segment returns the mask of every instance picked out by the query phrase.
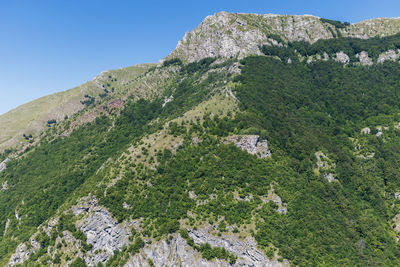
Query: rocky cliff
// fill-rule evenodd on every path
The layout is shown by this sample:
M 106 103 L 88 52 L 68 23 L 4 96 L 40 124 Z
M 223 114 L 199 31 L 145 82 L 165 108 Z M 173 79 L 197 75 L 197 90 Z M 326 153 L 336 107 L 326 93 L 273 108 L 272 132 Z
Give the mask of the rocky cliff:
M 223 235 L 220 237 L 209 234 L 209 229 L 204 229 L 200 230 L 193 230 L 189 231 L 189 235 L 194 241 L 196 245 L 208 243 L 213 247 L 221 247 L 226 249 L 238 258 L 235 264 L 230 264 L 225 261 L 217 259 L 212 261 L 203 259 L 200 253 L 191 248 L 183 238 L 178 234 L 171 235 L 170 239 L 152 243 L 151 245 L 145 247 L 140 253 L 135 255 L 126 263 L 125 267 L 144 266 L 150 266 L 149 259 L 153 262 L 155 266 L 205 266 L 203 267 L 223 266 L 276 267 L 290 266 L 287 261 L 280 262 L 276 259 L 269 259 L 257 248 L 257 244 L 253 238 L 248 238 L 241 240 L 232 235 Z
M 307 15 L 284 15 L 266 14 L 264 15 L 254 14 L 232 13 L 226 12 L 220 12 L 206 18 L 197 28 L 192 31 L 185 34 L 182 40 L 178 42 L 176 49 L 166 59 L 178 57 L 185 61 L 192 62 L 208 57 L 237 57 L 242 58 L 252 54 L 257 55 L 261 54 L 259 46 L 266 44 L 277 44 L 282 40 L 291 42 L 294 41 L 304 41 L 312 43 L 322 39 L 328 39 L 336 37 L 338 34 L 344 37 L 353 37 L 365 39 L 377 36 L 386 36 L 395 34 L 400 31 L 400 18 L 389 19 L 387 18 L 381 18 L 364 21 L 339 28 L 315 16 Z

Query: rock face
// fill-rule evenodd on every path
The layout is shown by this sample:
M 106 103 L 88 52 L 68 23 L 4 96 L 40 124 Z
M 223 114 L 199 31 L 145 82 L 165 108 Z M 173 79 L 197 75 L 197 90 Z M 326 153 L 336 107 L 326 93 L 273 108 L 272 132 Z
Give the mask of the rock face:
M 9 160 L 7 157 L 5 160 L 0 163 L 0 172 L 1 172 L 6 169 L 6 164 Z
M 268 259 L 264 254 L 264 253 L 258 250 L 256 241 L 252 238 L 247 238 L 243 241 L 233 236 L 227 235 L 223 235 L 220 237 L 213 236 L 208 233 L 207 228 L 202 230 L 192 230 L 188 231 L 190 237 L 194 240 L 195 244 L 199 245 L 205 243 L 209 243 L 213 247 L 222 247 L 238 257 L 236 262 L 234 266 L 284 266 L 284 264 L 277 261 Z
M 192 62 L 208 57 L 221 57 L 225 58 L 234 57 L 242 58 L 254 54 L 261 54 L 259 46 L 264 44 L 268 45 L 280 45 L 278 39 L 282 39 L 289 42 L 296 41 L 304 41 L 313 43 L 321 39 L 327 39 L 334 38 L 332 32 L 340 32 L 343 37 L 353 37 L 365 39 L 377 36 L 386 36 L 398 33 L 400 28 L 400 19 L 376 19 L 365 21 L 350 25 L 342 29 L 339 29 L 329 23 L 321 21 L 319 17 L 307 15 L 298 16 L 296 15 L 281 15 L 267 14 L 263 15 L 236 13 L 220 12 L 206 18 L 196 29 L 191 32 L 187 32 L 176 48 L 167 58 L 180 58 L 185 61 Z
M 286 266 L 289 264 L 285 261 L 281 263 L 276 260 L 271 260 L 266 257 L 263 252 L 257 249 L 257 245 L 254 239 L 248 237 L 244 240 L 240 240 L 234 236 L 224 235 L 220 237 L 216 237 L 208 233 L 207 229 L 201 230 L 188 230 L 189 235 L 194 241 L 196 245 L 208 243 L 213 247 L 222 247 L 226 249 L 231 253 L 237 256 L 237 260 L 235 264 L 231 265 L 227 262 L 222 260 L 216 259 L 212 261 L 208 261 L 201 258 L 201 254 L 191 248 L 179 234 L 174 234 L 168 242 L 164 240 L 154 243 L 145 247 L 142 251 L 131 258 L 125 266 L 133 267 L 136 266 L 150 266 L 148 262 L 149 258 L 153 262 L 155 266 L 212 266 L 264 266 L 268 267 L 277 266 Z
M 395 50 L 389 50 L 379 55 L 379 57 L 377 61 L 378 63 L 382 63 L 386 61 L 396 61 L 400 56 L 400 50 L 397 50 L 397 54 Z
M 181 41 L 179 41 L 175 51 L 171 54 L 170 58 L 179 57 L 190 62 L 196 61 L 208 57 L 216 57 L 221 56 L 226 58 L 238 56 L 242 57 L 249 54 L 261 54 L 259 50 L 258 46 L 263 43 L 266 39 L 263 33 L 257 29 L 249 29 L 246 31 L 240 30 L 240 27 L 246 27 L 247 23 L 239 19 L 232 21 L 232 14 L 226 12 L 222 12 L 214 15 L 206 17 L 204 21 L 192 32 L 187 32 Z
M 245 150 L 249 153 L 254 155 L 255 154 L 259 155 L 262 159 L 263 158 L 271 156 L 271 152 L 268 148 L 268 144 L 267 140 L 260 140 L 260 137 L 257 135 L 246 135 L 238 136 L 240 135 L 236 135 L 234 136 L 228 137 L 227 141 L 229 142 L 233 142 L 235 145 L 243 150 Z
M 228 263 L 220 260 L 210 262 L 202 258 L 200 253 L 196 251 L 188 245 L 184 239 L 178 234 L 174 234 L 168 242 L 164 240 L 157 242 L 152 243 L 151 245 L 147 246 L 139 253 L 135 255 L 126 263 L 125 267 L 150 266 L 149 259 L 153 262 L 155 266 L 224 266 L 228 266 Z
M 28 248 L 26 243 L 23 243 L 18 246 L 15 253 L 12 255 L 8 263 L 8 266 L 13 266 L 19 264 L 21 264 L 29 258 L 29 256 L 40 248 L 40 244 L 32 238 L 31 238 L 29 242 L 30 242 L 30 248 Z
M 3 182 L 1 187 L 1 191 L 6 191 L 8 188 L 8 181 L 4 181 L 6 182 Z
M 76 224 L 82 232 L 87 236 L 87 243 L 92 245 L 92 249 L 83 257 L 88 266 L 93 266 L 99 263 L 99 262 L 104 263 L 113 255 L 115 250 L 121 250 L 123 246 L 127 246 L 129 243 L 128 239 L 131 234 L 127 224 L 118 224 L 107 210 L 98 205 L 97 199 L 93 197 L 88 199 L 86 202 L 72 209 L 76 216 L 81 214 L 85 217 Z
M 319 174 L 321 173 L 323 177 L 327 179 L 329 181 L 327 182 L 332 182 L 336 180 L 335 178 L 335 174 L 333 173 L 336 167 L 336 164 L 329 159 L 323 152 L 319 151 L 315 153 L 315 156 L 317 160 L 317 167 L 315 168 L 315 172 Z
M 337 53 L 336 52 L 336 56 L 335 60 L 344 64 L 345 64 L 349 63 L 350 59 L 349 56 L 342 51 L 341 51 Z
M 6 234 L 10 223 L 10 219 L 7 219 L 5 226 L 5 229 L 3 235 L 4 237 Z
M 371 58 L 369 58 L 368 53 L 365 51 L 363 51 L 356 55 L 356 56 L 359 60 L 361 65 L 372 65 L 373 63 Z
M 363 134 L 370 134 L 371 133 L 371 129 L 368 127 L 361 129 L 360 133 L 361 132 Z
M 263 199 L 261 200 L 265 203 L 271 201 L 273 201 L 277 206 L 276 211 L 280 213 L 286 214 L 287 212 L 287 204 L 282 202 L 281 197 L 275 193 L 273 185 L 268 192 L 268 194 L 267 199 Z

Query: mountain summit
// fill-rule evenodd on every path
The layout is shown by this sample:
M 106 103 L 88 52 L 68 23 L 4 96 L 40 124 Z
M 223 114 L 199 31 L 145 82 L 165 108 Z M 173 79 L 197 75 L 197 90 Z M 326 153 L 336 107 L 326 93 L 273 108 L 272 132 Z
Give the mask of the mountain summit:
M 173 58 L 177 57 L 185 61 L 190 62 L 197 61 L 203 58 L 220 56 L 225 58 L 236 57 L 242 58 L 251 55 L 260 55 L 261 53 L 259 46 L 267 44 L 273 45 L 277 42 L 281 40 L 288 42 L 299 41 L 305 41 L 311 43 L 315 43 L 316 41 L 340 37 L 351 37 L 365 39 L 379 36 L 380 37 L 388 36 L 400 32 L 400 18 L 381 18 L 363 21 L 355 24 L 344 24 L 338 21 L 329 20 L 310 15 L 286 15 L 264 14 L 266 15 L 237 13 L 220 12 L 206 18 L 196 29 L 191 32 L 187 32 L 176 48 L 167 58 Z

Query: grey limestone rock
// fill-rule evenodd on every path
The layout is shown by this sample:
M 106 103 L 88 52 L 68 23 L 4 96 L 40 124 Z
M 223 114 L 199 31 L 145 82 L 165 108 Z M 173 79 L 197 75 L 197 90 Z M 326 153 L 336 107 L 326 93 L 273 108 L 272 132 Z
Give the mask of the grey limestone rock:
M 371 133 L 371 129 L 368 127 L 364 128 L 360 131 L 362 134 L 370 134 Z
M 231 266 L 250 266 L 254 267 L 261 266 L 269 267 L 288 266 L 288 261 L 279 262 L 275 259 L 271 260 L 266 257 L 263 252 L 258 249 L 256 241 L 251 237 L 241 240 L 232 235 L 225 234 L 220 237 L 212 236 L 206 228 L 201 230 L 189 230 L 188 234 L 194 241 L 196 245 L 207 243 L 214 247 L 222 247 L 226 249 L 231 253 L 237 256 L 237 262 L 232 265 L 225 261 L 217 259 L 210 261 L 203 259 L 200 253 L 191 248 L 179 234 L 173 234 L 171 239 L 167 241 L 166 240 L 158 241 L 146 246 L 140 253 L 135 255 L 127 262 L 126 267 L 143 266 L 150 266 L 148 262 L 149 258 L 153 262 L 155 266 L 200 266 L 204 267 Z
M 4 171 L 6 168 L 6 164 L 9 160 L 7 157 L 5 160 L 0 163 L 0 172 Z
M 260 140 L 260 137 L 257 135 L 234 135 L 236 136 L 232 136 L 228 137 L 227 142 L 233 142 L 235 145 L 243 150 L 245 150 L 249 153 L 258 155 L 262 158 L 268 157 L 271 156 L 271 152 L 268 148 L 268 144 L 267 140 Z
M 264 204 L 270 201 L 274 202 L 277 206 L 276 211 L 280 213 L 286 214 L 287 212 L 287 203 L 283 203 L 281 197 L 278 195 L 276 193 L 273 185 L 271 185 L 271 189 L 268 192 L 268 194 L 266 198 L 264 197 L 261 198 Z
M 277 45 L 282 46 L 281 39 L 285 42 L 302 41 L 313 43 L 319 40 L 334 38 L 332 32 L 339 31 L 343 37 L 353 37 L 365 39 L 377 36 L 386 36 L 398 33 L 400 28 L 400 18 L 390 19 L 382 18 L 364 21 L 354 24 L 349 25 L 342 29 L 338 29 L 328 23 L 321 21 L 319 17 L 308 15 L 302 15 L 248 14 L 238 13 L 220 12 L 210 16 L 206 17 L 202 23 L 191 32 L 187 32 L 176 48 L 166 59 L 178 57 L 185 61 L 191 62 L 199 60 L 206 57 L 220 57 L 224 58 L 235 57 L 242 58 L 251 55 L 257 55 L 261 54 L 259 47 L 261 45 Z M 275 40 L 273 36 L 279 36 L 279 40 Z
M 272 260 L 267 258 L 264 253 L 257 248 L 257 243 L 253 238 L 249 237 L 243 240 L 241 240 L 234 236 L 228 234 L 224 234 L 220 237 L 212 236 L 214 235 L 209 234 L 207 229 L 200 230 L 189 230 L 188 232 L 190 237 L 194 240 L 195 244 L 199 245 L 205 243 L 211 244 L 211 247 L 222 247 L 238 257 L 236 262 L 233 266 L 264 266 L 268 267 L 277 266 L 284 266 L 286 263 L 281 263 L 276 260 Z
M 317 166 L 314 170 L 318 173 L 322 172 L 322 176 L 330 182 L 336 181 L 335 175 L 334 172 L 336 167 L 336 163 L 331 161 L 326 154 L 320 151 L 314 153 L 317 160 Z
M 199 266 L 203 267 L 220 266 L 230 266 L 227 262 L 220 260 L 208 261 L 202 258 L 200 253 L 196 251 L 186 243 L 186 241 L 178 234 L 174 234 L 170 240 L 162 240 L 157 242 L 153 242 L 152 244 L 147 246 L 139 253 L 135 255 L 126 263 L 125 267 L 150 266 L 148 262 L 149 258 L 153 262 L 155 266 Z
M 1 189 L 1 191 L 6 191 L 8 188 L 8 181 L 4 181 L 2 184 Z
M 92 249 L 88 251 L 84 258 L 85 261 L 88 266 L 94 266 L 100 262 L 104 263 L 113 255 L 115 250 L 120 250 L 129 244 L 129 240 L 128 239 L 131 233 L 126 222 L 121 224 L 118 223 L 106 209 L 98 205 L 97 199 L 93 197 L 89 197 L 84 203 L 78 205 L 73 208 L 73 211 L 76 215 L 83 214 L 84 218 L 76 223 L 77 225 L 82 232 L 87 236 L 87 243 L 92 245 Z
M 382 63 L 386 61 L 395 61 L 400 57 L 400 53 L 399 49 L 397 54 L 396 51 L 392 50 L 389 50 L 379 55 L 377 62 L 380 63 Z
M 21 264 L 28 259 L 31 254 L 35 252 L 40 248 L 40 244 L 32 238 L 29 240 L 30 246 L 28 247 L 26 243 L 21 243 L 17 248 L 15 253 L 11 256 L 7 266 L 13 266 L 19 264 Z
M 356 56 L 359 60 L 361 65 L 372 65 L 373 63 L 371 58 L 369 57 L 367 52 L 365 51 L 363 51 L 356 55 Z
M 335 60 L 344 64 L 345 64 L 349 63 L 350 59 L 348 55 L 342 51 L 336 53 L 336 56 Z

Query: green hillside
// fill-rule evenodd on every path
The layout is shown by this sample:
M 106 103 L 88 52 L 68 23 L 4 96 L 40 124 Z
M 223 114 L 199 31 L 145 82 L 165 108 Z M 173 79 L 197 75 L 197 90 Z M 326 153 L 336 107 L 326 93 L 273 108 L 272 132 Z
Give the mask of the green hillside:
M 110 75 L 117 79 L 114 83 L 119 85 L 114 87 L 120 89 L 127 83 L 133 80 L 138 76 L 146 71 L 152 64 L 145 64 L 122 69 L 104 72 L 99 76 L 88 82 L 75 88 L 62 92 L 43 97 L 18 107 L 0 116 L 0 126 L 3 130 L 0 133 L 0 152 L 8 148 L 14 148 L 25 141 L 23 134 L 37 136 L 43 131 L 47 125 L 47 121 L 52 120 L 60 121 L 64 120 L 65 116 L 71 116 L 84 108 L 84 105 L 80 102 L 85 100 L 85 95 L 90 95 L 100 100 L 99 94 L 104 94 L 104 90 L 109 82 L 107 80 Z
M 81 109 L 70 116 L 44 127 L 44 133 L 31 145 L 11 159 L 0 173 L 0 266 L 46 266 L 193 266 L 209 264 L 217 266 L 400 266 L 400 79 L 399 57 L 379 62 L 380 55 L 386 51 L 400 48 L 399 35 L 366 39 L 343 37 L 311 43 L 300 41 L 285 41 L 281 44 L 259 46 L 263 54 L 240 58 L 208 57 L 189 63 L 177 58 L 169 58 L 162 63 L 107 72 L 98 78 L 100 91 L 81 94 Z M 363 51 L 371 56 L 372 64 L 362 65 L 356 55 Z M 334 56 L 342 51 L 350 58 L 345 62 L 334 60 Z M 309 55 L 321 55 L 320 60 L 306 61 Z M 337 24 L 340 29 L 351 25 Z M 330 57 L 323 61 L 324 52 Z M 325 20 L 321 23 L 339 23 Z

